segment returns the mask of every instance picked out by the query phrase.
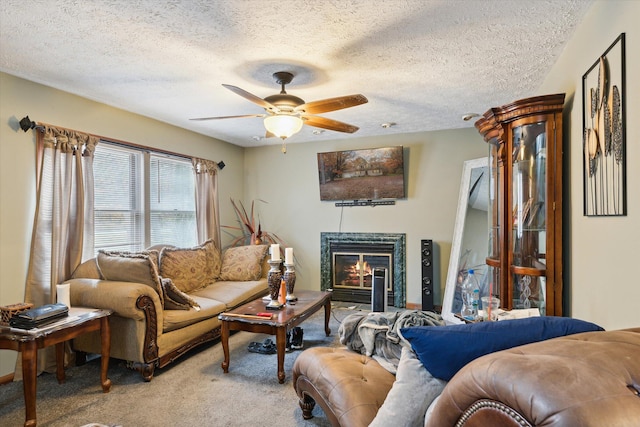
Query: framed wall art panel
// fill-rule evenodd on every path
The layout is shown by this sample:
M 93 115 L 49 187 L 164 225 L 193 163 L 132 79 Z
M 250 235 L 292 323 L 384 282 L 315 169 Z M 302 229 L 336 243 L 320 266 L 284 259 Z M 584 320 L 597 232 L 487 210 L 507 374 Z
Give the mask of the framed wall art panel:
M 582 77 L 583 100 L 583 170 L 584 192 L 584 216 L 623 216 L 627 215 L 626 190 L 626 131 L 625 108 L 625 33 L 622 33 L 596 61 Z

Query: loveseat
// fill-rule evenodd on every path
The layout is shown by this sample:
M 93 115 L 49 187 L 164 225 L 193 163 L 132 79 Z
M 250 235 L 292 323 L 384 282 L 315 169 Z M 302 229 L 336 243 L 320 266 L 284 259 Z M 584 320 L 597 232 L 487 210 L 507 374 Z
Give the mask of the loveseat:
M 161 245 L 139 253 L 117 252 L 99 252 L 97 257 L 80 264 L 69 281 L 71 305 L 114 310 L 110 318 L 111 334 L 111 357 L 127 361 L 130 367 L 139 370 L 146 381 L 153 379 L 155 367 L 162 368 L 193 348 L 206 342 L 219 338 L 221 321 L 217 318 L 220 313 L 267 294 L 267 245 L 233 247 L 221 252 L 211 240 L 193 248 L 178 248 Z M 85 353 L 100 353 L 100 337 L 97 332 L 76 338 L 71 345 L 81 359 Z
M 624 330 L 583 332 L 535 342 L 483 355 L 468 362 L 447 381 L 435 377 L 426 369 L 411 346 L 405 346 L 395 376 L 372 358 L 345 348 L 316 347 L 306 350 L 294 361 L 293 382 L 305 418 L 311 418 L 314 405 L 318 403 L 333 426 L 351 427 L 392 425 L 401 426 L 450 427 L 456 426 L 475 427 L 528 427 L 535 426 L 558 427 L 600 427 L 604 426 L 629 427 L 640 425 L 640 328 Z M 429 351 L 436 354 L 441 341 L 436 340 Z M 437 366 L 442 360 L 432 366 L 436 372 L 443 366 Z M 445 351 L 442 355 L 446 360 L 452 354 Z

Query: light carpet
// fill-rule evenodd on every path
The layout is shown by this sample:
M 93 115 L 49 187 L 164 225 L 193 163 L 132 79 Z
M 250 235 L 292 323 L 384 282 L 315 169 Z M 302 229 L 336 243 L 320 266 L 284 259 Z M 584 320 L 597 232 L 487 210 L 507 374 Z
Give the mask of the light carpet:
M 230 337 L 230 365 L 228 375 L 222 372 L 223 353 L 221 344 L 217 341 L 204 346 L 163 369 L 157 369 L 153 380 L 146 384 L 138 372 L 127 369 L 122 361 L 111 359 L 108 375 L 112 382 L 111 392 L 102 394 L 99 378 L 99 357 L 80 367 L 71 367 L 66 370 L 66 383 L 58 384 L 54 374 L 42 374 L 37 381 L 37 421 L 39 427 L 77 427 L 95 424 L 128 427 L 189 426 L 196 425 L 233 427 L 240 426 L 330 426 L 329 422 L 320 407 L 316 406 L 312 420 L 304 420 L 292 382 L 292 365 L 302 350 L 293 351 L 285 355 L 285 383 L 277 383 L 277 356 L 249 352 L 247 348 L 250 342 L 263 340 L 272 336 L 239 331 Z M 340 306 L 335 306 L 330 323 L 331 336 L 326 337 L 324 331 L 324 311 L 320 310 L 300 325 L 304 331 L 304 348 L 319 346 L 338 346 L 338 328 L 341 320 L 353 312 Z M 22 426 L 25 420 L 22 381 L 0 386 L 0 426 Z

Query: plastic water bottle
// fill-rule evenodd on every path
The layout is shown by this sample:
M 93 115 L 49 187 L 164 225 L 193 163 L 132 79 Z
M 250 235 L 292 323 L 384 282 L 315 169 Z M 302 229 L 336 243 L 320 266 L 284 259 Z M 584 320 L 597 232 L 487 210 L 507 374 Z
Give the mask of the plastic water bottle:
M 477 288 L 473 290 L 472 306 L 473 310 L 473 317 L 476 321 L 479 317 L 479 304 L 480 302 L 479 289 Z
M 472 269 L 470 269 L 467 276 L 464 280 L 461 287 L 462 307 L 460 315 L 466 320 L 473 321 L 477 319 L 478 314 L 479 292 L 479 288 Z

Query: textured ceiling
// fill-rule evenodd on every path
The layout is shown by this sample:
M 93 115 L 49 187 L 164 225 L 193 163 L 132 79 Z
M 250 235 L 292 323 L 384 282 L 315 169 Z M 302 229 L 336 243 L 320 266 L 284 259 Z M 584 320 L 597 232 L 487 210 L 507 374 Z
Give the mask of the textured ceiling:
M 222 87 L 223 83 L 234 85 L 262 98 L 280 91 L 271 74 L 283 70 L 296 74 L 287 92 L 309 101 L 357 93 L 367 96 L 368 104 L 320 115 L 361 127 L 353 136 L 328 130 L 316 136 L 308 125 L 286 142 L 290 143 L 468 127 L 474 122 L 461 120 L 463 113 L 480 112 L 534 94 L 587 10 L 592 0 L 135 0 L 3 0 L 0 6 L 0 67 L 1 71 L 242 146 L 280 143 L 276 138 L 255 140 L 265 134 L 261 118 L 245 118 L 198 122 L 188 118 L 262 113 L 264 109 Z M 47 121 L 47 117 L 31 117 L 35 120 Z M 381 123 L 396 123 L 384 129 Z

